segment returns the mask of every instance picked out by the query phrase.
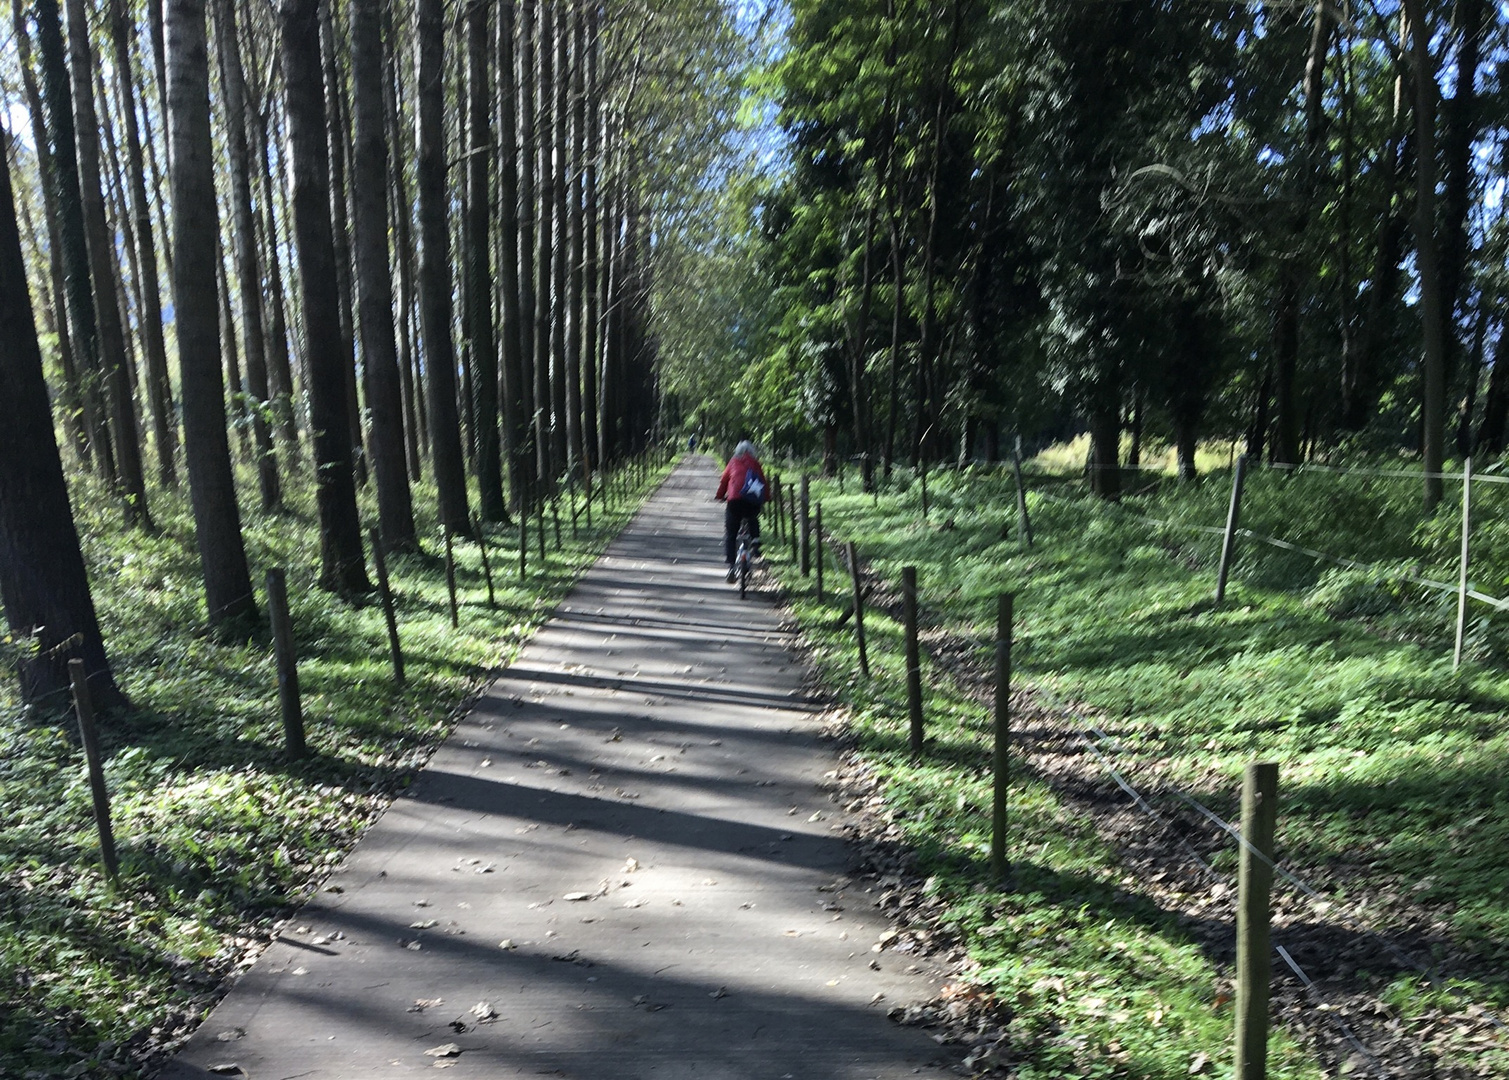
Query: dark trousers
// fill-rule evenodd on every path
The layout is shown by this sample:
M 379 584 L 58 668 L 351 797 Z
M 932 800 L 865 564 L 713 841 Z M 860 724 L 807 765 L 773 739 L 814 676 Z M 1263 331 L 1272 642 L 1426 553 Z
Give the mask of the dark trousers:
M 725 521 L 725 561 L 728 566 L 734 565 L 737 548 L 737 534 L 741 521 L 747 519 L 750 523 L 750 530 L 753 537 L 758 538 L 760 534 L 759 517 L 760 505 L 741 499 L 731 499 L 726 502 Z

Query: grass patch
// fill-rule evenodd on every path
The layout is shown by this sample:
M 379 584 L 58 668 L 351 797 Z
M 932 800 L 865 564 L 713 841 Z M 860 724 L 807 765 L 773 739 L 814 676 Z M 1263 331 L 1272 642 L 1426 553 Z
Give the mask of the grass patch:
M 271 518 L 244 509 L 245 537 L 255 582 L 268 567 L 286 566 L 310 757 L 290 763 L 283 752 L 270 641 L 227 645 L 206 633 L 187 492 L 152 492 L 158 534 L 123 533 L 112 496 L 88 478 L 74 478 L 72 497 L 108 650 L 134 711 L 102 719 L 105 766 L 122 866 L 121 888 L 112 889 L 100 871 L 87 780 L 70 717 L 25 717 L 14 698 L 0 697 L 0 1065 L 0 1076 L 133 1076 L 212 1004 L 222 977 L 252 962 L 273 931 L 313 890 L 449 732 L 463 698 L 519 648 L 637 507 L 662 470 L 636 481 L 627 473 L 607 510 L 595 503 L 591 529 L 581 515 L 575 541 L 565 503 L 560 551 L 549 529 L 544 563 L 532 528 L 527 580 L 518 580 L 517 529 L 493 529 L 488 542 L 497 604 L 489 607 L 477 544 L 456 542 L 460 629 L 450 624 L 433 487 L 415 488 L 424 554 L 389 558 L 409 681 L 401 692 L 393 686 L 381 605 L 350 606 L 317 589 L 318 535 L 308 483 L 292 484 L 289 512 Z M 243 509 L 254 505 L 255 477 L 242 470 Z M 362 492 L 364 518 L 376 518 L 371 489 Z
M 1089 708 L 1113 737 L 1119 764 L 1138 783 L 1175 784 L 1228 818 L 1236 816 L 1241 766 L 1256 758 L 1281 762 L 1280 860 L 1348 904 L 1365 898 L 1367 925 L 1385 930 L 1396 913 L 1434 921 L 1472 971 L 1455 985 L 1467 999 L 1490 1007 L 1509 1003 L 1509 873 L 1500 854 L 1509 846 L 1509 681 L 1500 628 L 1480 617 L 1468 644 L 1472 662 L 1452 671 L 1450 628 L 1454 599 L 1410 583 L 1407 574 L 1454 581 L 1459 507 L 1422 518 L 1416 481 L 1260 473 L 1250 476 L 1243 523 L 1258 531 L 1374 566 L 1341 574 L 1296 554 L 1246 542 L 1224 607 L 1211 604 L 1219 539 L 1190 527 L 1222 524 L 1230 482 L 1224 474 L 1190 485 L 1142 475 L 1143 492 L 1108 506 L 1059 481 L 1029 494 L 1037 545 L 1025 551 L 1014 541 L 1015 497 L 1007 474 L 952 470 L 929 477 L 930 516 L 923 521 L 916 478 L 899 474 L 876 498 L 826 480 L 813 485 L 829 531 L 856 543 L 870 566 L 897 588 L 903 564 L 918 566 L 923 606 L 932 622 L 984 643 L 993 635 L 996 593 L 1016 592 L 1016 671 L 1048 703 Z M 863 754 L 886 779 L 887 798 L 970 950 L 979 978 L 1012 1008 L 1017 1075 L 1185 1076 L 1199 1053 L 1228 1069 L 1231 1017 L 1216 995 L 1225 973 L 1184 936 L 1080 814 L 1069 810 L 1039 777 L 1025 776 L 1014 793 L 1012 836 L 1019 892 L 1003 896 L 988 886 L 988 715 L 950 677 L 926 662 L 930 748 L 923 765 L 907 759 L 900 627 L 881 612 L 866 615 L 876 679 L 859 682 L 849 629 L 833 627 L 848 580 L 835 580 L 840 599 L 816 605 L 811 583 L 780 568 L 825 678 L 853 711 Z M 1507 492 L 1483 496 L 1479 588 L 1509 580 L 1509 566 L 1495 561 Z M 1307 1056 L 1276 1031 L 1272 1076 L 1317 1075 Z M 1431 1008 L 1463 1009 L 1460 997 L 1426 994 Z M 1420 981 L 1402 978 L 1387 992 L 1399 997 Z

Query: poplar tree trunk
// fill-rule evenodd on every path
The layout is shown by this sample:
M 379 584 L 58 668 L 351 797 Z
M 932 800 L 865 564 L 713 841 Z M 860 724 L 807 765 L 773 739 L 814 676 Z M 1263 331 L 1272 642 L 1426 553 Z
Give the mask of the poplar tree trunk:
M 504 498 L 500 451 L 499 372 L 492 316 L 493 285 L 490 270 L 490 212 L 491 108 L 488 57 L 491 44 L 488 21 L 489 4 L 483 0 L 470 0 L 466 9 L 466 23 L 469 148 L 467 162 L 470 194 L 466 224 L 465 269 L 468 280 L 468 334 L 472 355 L 474 416 L 480 518 L 486 522 L 505 522 L 509 520 Z
M 574 448 L 569 403 L 571 397 L 566 348 L 566 325 L 569 300 L 567 293 L 569 252 L 566 240 L 568 199 L 567 194 L 570 181 L 568 115 L 569 57 L 568 53 L 569 29 L 567 10 L 571 0 L 557 0 L 549 15 L 555 59 L 551 89 L 553 94 L 552 115 L 551 191 L 552 195 L 550 341 L 552 468 L 549 478 L 552 483 L 572 467 Z
M 204 0 L 167 0 L 166 26 L 170 84 L 169 103 L 170 184 L 173 203 L 174 293 L 187 467 L 209 623 L 222 631 L 249 630 L 257 612 L 244 550 L 224 412 L 224 391 L 220 371 L 220 341 L 215 290 L 219 229 L 213 184 L 214 160 L 210 121 L 209 82 Z
M 80 190 L 98 336 L 101 371 L 110 405 L 120 489 L 125 501 L 125 519 L 128 525 L 152 529 L 130 381 L 123 326 L 116 296 L 115 247 L 106 219 L 101 179 L 99 138 L 92 86 L 94 60 L 88 39 L 88 23 L 84 0 L 67 0 L 68 38 Z
M 115 708 L 126 704 L 111 672 L 91 595 L 54 432 L 17 226 L 8 164 L 0 158 L 0 601 L 8 628 L 19 637 L 34 638 L 38 648 L 21 659 L 19 671 L 22 698 L 29 703 L 54 709 L 68 706 L 68 661 L 83 659 L 94 701 L 100 708 Z
M 420 236 L 419 294 L 427 371 L 431 446 L 442 527 L 456 535 L 470 534 L 469 511 L 456 391 L 456 357 L 451 333 L 453 308 L 448 226 L 444 123 L 444 65 L 443 12 L 440 0 L 417 0 L 417 91 L 418 95 L 417 172 Z
M 320 5 L 320 33 L 322 72 L 325 85 L 332 234 L 342 352 L 342 365 L 346 388 L 347 416 L 357 482 L 365 486 L 368 476 L 355 358 L 355 335 L 352 299 L 354 294 L 346 182 L 348 153 L 345 98 L 338 65 L 331 5 L 328 1 Z
M 113 482 L 117 476 L 116 458 L 101 396 L 99 346 L 74 127 L 72 94 L 57 0 L 36 0 L 33 9 L 36 19 L 41 67 L 42 97 L 45 104 L 60 232 L 62 264 L 72 336 L 82 389 L 84 420 L 102 475 Z
M 497 25 L 498 85 L 499 190 L 498 270 L 501 314 L 500 339 L 503 455 L 508 463 L 509 500 L 516 510 L 523 508 L 526 497 L 524 449 L 527 443 L 526 421 L 528 392 L 524 379 L 519 260 L 521 235 L 518 100 L 516 89 L 516 52 L 514 47 L 515 3 L 511 0 L 500 0 Z
M 519 44 L 517 66 L 520 163 L 519 170 L 519 315 L 521 428 L 527 432 L 520 453 L 520 462 L 537 476 L 541 474 L 539 410 L 541 406 L 536 383 L 536 253 L 537 231 L 536 186 L 538 148 L 535 84 L 536 62 L 536 0 L 526 0 L 520 7 Z M 521 486 L 527 489 L 531 486 L 526 476 L 521 478 Z
M 418 547 L 405 459 L 402 390 L 394 335 L 393 302 L 388 245 L 388 205 L 386 184 L 379 182 L 353 184 L 355 263 L 358 311 L 371 414 L 372 463 L 376 481 L 382 542 L 386 550 L 414 550 Z M 381 0 L 351 0 L 351 29 L 353 104 L 355 131 L 353 166 L 355 177 L 387 178 L 388 170 L 381 34 Z
M 223 93 L 226 139 L 230 168 L 230 190 L 234 230 L 234 250 L 241 305 L 246 381 L 251 398 L 252 423 L 262 509 L 271 512 L 280 505 L 281 489 L 278 466 L 267 416 L 270 400 L 265 334 L 262 318 L 262 289 L 251 188 L 250 162 L 246 128 L 246 90 L 233 0 L 214 0 L 216 36 Z
M 141 141 L 137 120 L 130 35 L 124 0 L 110 0 L 108 13 L 121 105 L 126 151 L 126 177 L 129 190 L 140 307 L 139 322 L 146 359 L 147 397 L 153 424 L 160 479 L 164 486 L 173 487 L 176 483 L 175 455 L 177 444 L 177 428 L 174 420 L 173 399 L 164 339 L 157 254 L 152 231 L 151 206 L 147 198 Z
M 554 49 L 551 15 L 536 3 L 535 31 L 537 111 L 534 132 L 536 139 L 535 167 L 537 171 L 535 229 L 535 280 L 533 345 L 534 404 L 537 477 L 543 482 L 555 473 L 551 428 L 553 424 L 553 400 L 551 392 L 551 342 L 552 250 L 554 210 L 553 135 L 553 89 Z
M 598 161 L 601 151 L 602 97 L 599 81 L 600 16 L 597 0 L 587 0 L 585 63 L 585 120 L 587 140 L 583 194 L 586 248 L 584 262 L 582 397 L 585 403 L 583 440 L 585 448 L 583 466 L 586 482 L 590 484 L 593 456 L 600 453 L 597 377 L 600 330 L 600 227 L 598 207 Z
M 321 544 L 320 587 L 348 596 L 370 592 L 355 492 L 345 376 L 346 356 L 340 334 L 339 300 L 331 222 L 331 195 L 319 36 L 319 0 L 280 0 L 278 11 L 292 176 L 292 196 L 302 301 L 300 305 L 305 347 L 304 363 L 314 450 Z
M 1417 204 L 1414 218 L 1423 328 L 1423 422 L 1424 508 L 1431 512 L 1442 499 L 1443 485 L 1439 474 L 1444 462 L 1445 420 L 1445 375 L 1444 314 L 1435 219 L 1436 185 L 1436 70 L 1429 49 L 1430 29 L 1420 0 L 1403 0 L 1408 24 L 1410 54 L 1413 62 L 1416 148 Z
M 47 224 L 49 274 L 61 366 L 64 378 L 59 393 L 65 431 L 80 461 L 88 468 L 94 468 L 92 448 L 84 417 L 84 400 L 70 335 L 58 208 L 58 183 L 42 100 L 32 69 L 30 36 L 21 0 L 13 0 L 13 22 L 19 66 L 30 115 L 32 136 L 42 182 L 43 211 Z
M 582 373 L 584 273 L 583 160 L 585 153 L 585 33 L 578 2 L 567 4 L 565 16 L 570 45 L 570 106 L 568 120 L 569 135 L 564 177 L 567 270 L 564 318 L 567 431 L 570 448 L 569 458 L 574 468 L 584 465 L 588 456 L 585 442 L 581 388 Z
M 385 123 L 392 152 L 389 156 L 393 197 L 392 213 L 398 288 L 399 367 L 404 403 L 409 476 L 416 482 L 421 478 L 421 459 L 428 454 L 425 432 L 425 408 L 419 398 L 423 381 L 419 378 L 413 314 L 413 280 L 414 264 L 411 223 L 412 208 L 405 176 L 406 146 L 399 118 L 398 95 L 398 69 L 391 43 L 393 35 L 389 8 L 384 8 L 382 14 L 386 32 L 383 41 Z

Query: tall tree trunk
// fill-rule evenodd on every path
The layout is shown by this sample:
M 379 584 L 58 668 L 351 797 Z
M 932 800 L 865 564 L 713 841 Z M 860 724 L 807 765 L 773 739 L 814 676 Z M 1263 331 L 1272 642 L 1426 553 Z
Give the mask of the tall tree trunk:
M 545 482 L 555 474 L 553 429 L 554 425 L 551 371 L 551 306 L 553 282 L 552 249 L 555 200 L 553 160 L 554 144 L 553 102 L 554 42 L 551 12 L 541 4 L 536 4 L 537 120 L 535 124 L 537 184 L 535 227 L 534 387 L 535 431 L 538 479 Z
M 84 400 L 67 317 L 67 292 L 63 267 L 62 242 L 58 208 L 58 183 L 42 100 L 32 69 L 30 36 L 21 0 L 13 0 L 13 22 L 19 66 L 30 115 L 32 138 L 42 180 L 41 186 L 48 241 L 47 247 L 52 305 L 56 317 L 55 330 L 58 336 L 59 358 L 64 378 L 59 393 L 65 431 L 81 463 L 90 468 L 94 465 L 88 427 L 84 421 Z
M 265 358 L 273 420 L 286 459 L 296 465 L 301 459 L 297 422 L 292 359 L 290 353 L 282 265 L 279 249 L 266 111 L 271 105 L 270 87 L 262 87 L 257 93 L 248 95 L 247 117 L 250 121 L 251 151 L 256 160 L 258 192 L 263 211 L 254 222 L 260 233 L 266 281 L 264 334 Z
M 101 181 L 99 136 L 92 87 L 94 61 L 88 38 L 88 21 L 84 0 L 67 0 L 68 38 L 80 190 L 94 301 L 101 370 L 110 405 L 119 483 L 125 502 L 126 523 L 146 529 L 152 529 L 129 373 L 124 333 L 115 290 L 115 244 L 107 223 Z
M 412 550 L 418 547 L 405 462 L 402 387 L 395 343 L 392 288 L 388 244 L 388 202 L 385 182 L 353 184 L 356 270 L 359 320 L 372 420 L 371 433 L 381 535 L 385 549 Z M 381 0 L 351 0 L 351 43 L 355 139 L 353 165 L 355 177 L 388 177 L 388 152 L 385 134 L 384 70 L 381 40 Z
M 160 479 L 164 486 L 173 487 L 176 482 L 175 455 L 177 443 L 177 430 L 173 415 L 172 393 L 164 340 L 157 254 L 152 232 L 151 208 L 146 191 L 142 149 L 137 118 L 130 35 L 124 0 L 110 0 L 108 13 L 121 105 L 126 151 L 126 169 L 134 231 L 140 311 L 140 323 L 147 370 L 147 396 L 153 423 Z
M 1439 475 L 1444 462 L 1445 392 L 1444 310 L 1435 222 L 1436 180 L 1436 68 L 1429 50 L 1430 29 L 1420 0 L 1403 0 L 1409 30 L 1409 47 L 1413 68 L 1416 153 L 1417 202 L 1414 220 L 1423 325 L 1423 423 L 1424 507 L 1431 512 L 1442 498 L 1443 486 Z
M 566 117 L 567 137 L 563 145 L 565 159 L 562 174 L 563 215 L 566 234 L 566 264 L 564 306 L 564 329 L 567 433 L 570 449 L 568 460 L 573 469 L 587 460 L 582 413 L 581 379 L 582 363 L 583 259 L 584 255 L 582 165 L 585 154 L 585 38 L 578 0 L 563 4 L 564 38 L 570 45 L 570 99 Z M 560 82 L 563 89 L 568 85 L 564 72 Z
M 173 284 L 188 475 L 209 623 L 223 632 L 249 629 L 257 614 L 245 553 L 226 428 L 216 296 L 219 228 L 214 190 L 214 155 L 211 134 L 205 0 L 167 0 L 165 11 L 170 80 L 169 150 L 175 250 Z
M 536 177 L 537 173 L 536 52 L 537 0 L 523 0 L 519 7 L 519 39 L 517 67 L 520 163 L 519 168 L 519 310 L 521 428 L 527 433 L 521 452 L 521 465 L 528 458 L 528 466 L 536 476 L 541 474 L 539 453 L 540 435 L 536 373 L 536 250 L 537 228 Z M 525 488 L 532 486 L 520 479 Z
M 234 254 L 240 293 L 247 388 L 251 398 L 252 423 L 262 509 L 271 512 L 279 506 L 282 494 L 278 466 L 267 416 L 270 403 L 266 338 L 262 318 L 262 281 L 251 192 L 250 157 L 246 132 L 246 89 L 233 0 L 215 0 L 214 13 L 230 170 L 230 192 L 234 231 Z
M 424 405 L 418 398 L 422 389 L 415 336 L 413 273 L 414 261 L 411 224 L 413 208 L 409 198 L 404 164 L 408 157 L 403 125 L 400 121 L 398 64 L 392 44 L 394 32 L 391 22 L 391 5 L 382 7 L 383 27 L 384 101 L 388 140 L 393 151 L 388 155 L 393 190 L 392 211 L 394 245 L 393 260 L 397 268 L 397 289 L 400 381 L 403 392 L 409 475 L 416 483 L 421 477 L 421 459 L 428 455 Z
M 331 4 L 327 2 L 320 5 L 320 35 L 322 68 L 325 87 L 330 181 L 332 236 L 334 248 L 343 372 L 346 384 L 347 414 L 355 473 L 359 484 L 366 485 L 368 475 L 355 358 L 355 333 L 352 306 L 354 294 L 347 196 L 348 129 L 346 123 L 345 95 L 336 54 L 336 46 Z
M 523 507 L 527 494 L 525 485 L 526 407 L 528 395 L 524 379 L 519 260 L 521 235 L 517 58 L 514 39 L 516 5 L 513 0 L 500 0 L 497 25 L 498 87 L 499 189 L 498 270 L 501 314 L 500 341 L 503 457 L 508 461 L 509 500 L 517 510 Z
M 1114 375 L 1104 374 L 1091 390 L 1089 409 L 1090 443 L 1090 485 L 1092 491 L 1103 499 L 1112 500 L 1119 498 L 1121 487 L 1119 456 L 1119 442 L 1121 427 L 1120 393 Z
M 230 425 L 237 437 L 241 461 L 251 458 L 250 419 L 244 382 L 241 372 L 239 353 L 236 343 L 236 326 L 230 298 L 229 281 L 225 266 L 223 246 L 217 233 L 215 265 L 217 298 L 220 333 L 217 346 L 224 359 L 224 388 L 227 398 L 227 413 Z
M 292 174 L 292 197 L 302 299 L 305 377 L 313 438 L 321 543 L 321 587 L 347 596 L 369 592 L 355 491 L 345 373 L 348 358 L 340 335 L 339 300 L 331 222 L 331 194 L 319 35 L 319 0 L 280 0 L 278 9 Z
M 68 660 L 82 658 L 95 702 L 104 709 L 124 705 L 106 655 L 72 513 L 55 436 L 17 226 L 8 163 L 0 155 L 0 600 L 8 628 L 19 637 L 34 639 L 37 647 L 20 661 L 21 696 L 29 703 L 52 708 L 67 707 L 69 685 Z
M 1467 218 L 1471 203 L 1472 145 L 1482 125 L 1475 84 L 1485 32 L 1485 0 L 1455 0 L 1452 19 L 1457 39 L 1455 93 L 1443 105 L 1441 150 L 1444 168 L 1440 213 L 1440 260 L 1442 333 L 1445 356 L 1445 381 L 1450 382 L 1457 350 L 1456 313 L 1463 296 L 1467 258 Z
M 432 457 L 442 526 L 451 533 L 465 535 L 470 533 L 469 511 L 456 389 L 456 362 L 452 335 L 452 301 L 445 161 L 443 64 L 444 58 L 443 15 L 441 0 L 417 0 L 417 8 L 418 182 L 420 241 L 419 291 L 427 370 Z
M 499 371 L 492 315 L 493 284 L 490 269 L 490 181 L 492 101 L 488 57 L 491 44 L 488 21 L 489 5 L 485 0 L 469 0 L 466 10 L 467 80 L 469 99 L 469 147 L 467 161 L 470 194 L 466 225 L 465 266 L 468 282 L 468 328 L 473 366 L 474 423 L 479 497 L 479 516 L 488 523 L 509 521 L 504 497 L 500 445 Z
M 598 200 L 598 172 L 601 149 L 602 97 L 599 80 L 601 33 L 598 0 L 587 0 L 585 59 L 585 121 L 587 137 L 583 194 L 585 235 L 583 309 L 584 349 L 582 397 L 585 403 L 583 440 L 585 448 L 583 466 L 589 486 L 593 458 L 599 447 L 598 428 L 599 420 L 596 376 L 599 352 L 600 315 L 599 300 L 601 290 L 600 231 Z
M 72 94 L 57 0 L 36 0 L 33 8 L 37 25 L 39 58 L 41 62 L 42 96 L 47 112 L 47 126 L 60 232 L 62 263 L 72 337 L 82 389 L 84 419 L 102 475 L 113 482 L 117 475 L 116 459 L 101 394 L 99 345 L 74 128 Z

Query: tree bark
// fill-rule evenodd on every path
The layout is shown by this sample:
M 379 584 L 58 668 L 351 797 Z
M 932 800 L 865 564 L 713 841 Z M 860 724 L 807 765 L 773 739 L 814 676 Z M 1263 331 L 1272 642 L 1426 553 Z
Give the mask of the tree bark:
M 269 512 L 278 508 L 281 500 L 281 484 L 268 416 L 270 404 L 266 338 L 262 318 L 262 282 L 251 193 L 250 157 L 246 132 L 246 89 L 233 0 L 215 0 L 214 12 L 230 170 L 230 188 L 234 233 L 234 253 L 241 303 L 246 382 L 251 397 L 252 423 L 262 509 Z
M 88 39 L 88 21 L 84 0 L 67 0 L 68 37 L 79 183 L 94 302 L 101 370 L 109 401 L 120 489 L 125 501 L 126 524 L 151 530 L 140 443 L 132 396 L 123 327 L 115 289 L 115 245 L 107 223 L 101 181 L 99 136 L 92 87 L 94 60 Z
M 515 0 L 500 0 L 497 25 L 498 89 L 499 191 L 498 270 L 501 314 L 500 339 L 503 456 L 508 463 L 509 500 L 516 509 L 523 508 L 525 498 L 527 389 L 524 379 L 519 260 L 521 235 L 518 100 L 516 89 Z
M 319 35 L 319 0 L 280 0 L 278 10 L 292 176 L 292 196 L 302 301 L 300 306 L 305 346 L 305 374 L 313 438 L 321 543 L 320 587 L 348 596 L 370 592 L 355 492 L 345 372 L 347 357 L 340 334 L 339 301 L 331 220 L 331 194 Z
M 492 315 L 493 282 L 490 270 L 491 236 L 490 179 L 492 108 L 488 55 L 492 44 L 489 34 L 489 4 L 484 0 L 469 0 L 465 14 L 469 133 L 468 169 L 470 195 L 466 225 L 465 268 L 469 284 L 467 318 L 473 369 L 474 422 L 480 514 L 482 521 L 495 523 L 509 520 L 504 498 L 500 438 L 499 367 Z
M 585 154 L 585 40 L 579 2 L 574 1 L 563 5 L 564 39 L 570 46 L 570 96 L 565 123 L 567 129 L 563 149 L 562 189 L 566 238 L 566 256 L 563 325 L 565 360 L 567 436 L 569 445 L 568 464 L 573 471 L 587 458 L 584 430 L 581 387 L 583 334 L 582 327 L 584 279 L 582 262 L 584 255 L 582 165 Z M 560 81 L 564 91 L 569 82 L 563 77 Z
M 37 25 L 37 42 L 41 64 L 42 98 L 45 104 L 61 243 L 61 256 L 72 337 L 82 389 L 84 421 L 103 477 L 113 482 L 117 475 L 116 459 L 100 390 L 99 344 L 80 181 L 69 75 L 57 0 L 36 0 L 33 8 Z
M 1431 512 L 1442 499 L 1443 487 L 1439 474 L 1444 463 L 1445 387 L 1444 309 L 1435 221 L 1436 183 L 1436 70 L 1429 49 L 1430 29 L 1420 0 L 1403 0 L 1408 23 L 1410 56 L 1413 62 L 1416 147 L 1417 204 L 1413 224 L 1417 242 L 1417 257 L 1423 326 L 1423 425 L 1424 507 Z
M 371 415 L 372 464 L 376 482 L 381 536 L 386 550 L 413 550 L 418 548 L 405 460 L 402 390 L 394 332 L 392 284 L 388 248 L 388 205 L 386 184 L 380 181 L 353 184 L 358 311 Z M 351 44 L 355 138 L 353 164 L 354 176 L 384 179 L 389 175 L 381 36 L 381 0 L 351 0 Z
M 17 226 L 8 163 L 0 156 L 0 600 L 8 628 L 19 636 L 33 639 L 37 648 L 21 659 L 19 671 L 22 698 L 30 704 L 58 708 L 68 705 L 68 660 L 82 658 L 96 705 L 111 709 L 125 704 L 108 662 L 90 590 L 55 437 Z
M 554 146 L 553 109 L 554 40 L 551 14 L 538 2 L 535 6 L 535 56 L 537 68 L 536 86 L 538 109 L 534 130 L 536 138 L 535 160 L 538 179 L 536 187 L 535 239 L 534 352 L 533 359 L 536 462 L 538 480 L 545 481 L 554 475 L 553 404 L 551 380 L 551 307 L 553 275 L 552 251 L 555 198 L 552 159 Z
M 209 82 L 204 0 L 167 0 L 165 15 L 170 86 L 169 103 L 170 184 L 173 203 L 174 293 L 187 467 L 209 623 L 223 632 L 249 629 L 257 611 L 243 543 L 226 427 L 216 292 L 219 229 L 213 181 L 215 168 L 210 121 Z
M 164 338 L 157 253 L 152 231 L 151 206 L 147 198 L 141 139 L 137 121 L 136 98 L 128 22 L 123 0 L 110 0 L 108 14 L 121 102 L 126 150 L 126 170 L 135 243 L 141 331 L 146 360 L 148 386 L 146 395 L 152 416 L 160 479 L 165 487 L 176 485 L 175 453 L 178 439 Z
M 444 58 L 443 15 L 441 0 L 417 0 L 417 8 L 418 188 L 420 239 L 419 289 L 426 362 L 433 467 L 438 491 L 441 523 L 451 534 L 470 534 L 469 511 L 456 389 L 456 359 L 452 336 L 452 302 L 445 160 L 443 62 Z

